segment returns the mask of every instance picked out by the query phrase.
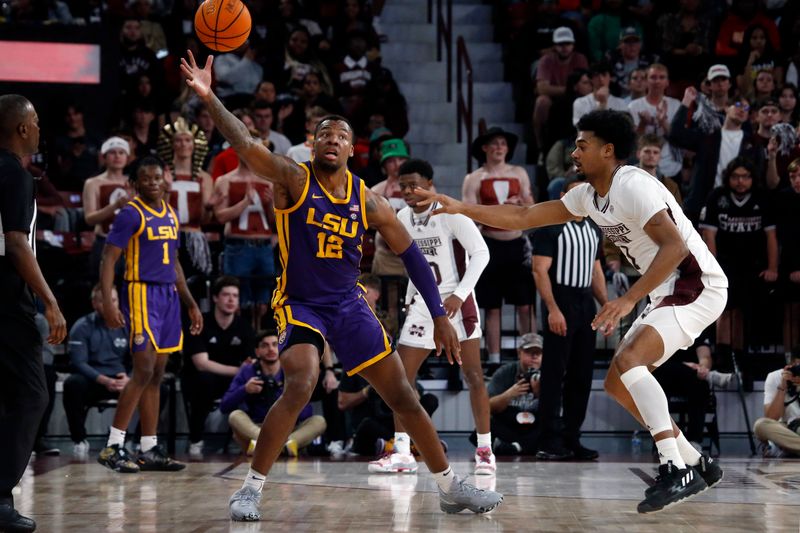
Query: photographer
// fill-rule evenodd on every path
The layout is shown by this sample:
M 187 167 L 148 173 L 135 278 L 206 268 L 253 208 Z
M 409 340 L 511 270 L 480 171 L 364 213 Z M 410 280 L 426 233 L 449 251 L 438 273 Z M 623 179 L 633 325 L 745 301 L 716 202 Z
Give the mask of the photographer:
M 220 406 L 220 411 L 229 415 L 229 423 L 237 441 L 249 454 L 253 450 L 266 414 L 279 399 L 283 392 L 284 375 L 281 366 L 278 353 L 278 335 L 273 329 L 256 334 L 255 363 L 244 365 L 235 376 L 228 390 L 223 397 Z M 310 403 L 300 413 L 294 430 L 287 439 L 284 450 L 288 455 L 296 457 L 299 451 L 325 432 L 326 426 L 325 418 L 313 414 Z
M 507 363 L 499 368 L 493 375 L 487 387 L 490 398 L 491 432 L 495 436 L 494 451 L 496 455 L 511 455 L 519 453 L 534 454 L 537 449 L 537 428 L 534 424 L 539 403 L 540 385 L 539 377 L 542 360 L 543 337 L 534 333 L 527 333 L 521 337 L 521 342 L 518 348 L 519 361 Z
M 762 441 L 764 457 L 780 457 L 786 454 L 799 455 L 800 451 L 800 394 L 798 388 L 800 384 L 800 346 L 793 348 L 793 356 L 790 364 L 767 375 L 764 388 L 764 396 L 765 416 L 755 421 L 754 432 L 758 439 Z

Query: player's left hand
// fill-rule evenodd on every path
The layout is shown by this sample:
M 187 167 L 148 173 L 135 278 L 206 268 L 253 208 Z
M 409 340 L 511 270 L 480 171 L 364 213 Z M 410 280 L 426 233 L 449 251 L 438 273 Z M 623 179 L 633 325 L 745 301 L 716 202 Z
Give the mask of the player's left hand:
M 609 336 L 616 327 L 621 319 L 626 316 L 633 310 L 635 303 L 624 296 L 610 301 L 604 305 L 595 317 L 591 324 L 593 330 L 598 330 L 602 332 L 604 336 Z
M 761 277 L 767 282 L 771 283 L 777 281 L 778 277 L 778 271 L 768 269 L 763 271 L 758 276 Z
M 422 198 L 417 203 L 418 206 L 427 206 L 437 202 L 439 207 L 433 210 L 431 214 L 436 215 L 444 213 L 453 214 L 463 213 L 464 204 L 461 202 L 443 194 L 436 193 L 433 191 L 417 187 L 414 187 L 414 194 Z
M 205 65 L 202 69 L 197 65 L 196 61 L 191 51 L 187 51 L 189 62 L 185 58 L 181 58 L 181 69 L 186 79 L 187 85 L 193 89 L 201 99 L 206 98 L 211 94 L 212 70 L 213 56 L 209 55 Z
M 198 335 L 202 331 L 203 325 L 203 317 L 198 305 L 194 305 L 189 308 L 188 314 L 191 321 L 190 332 L 193 335 Z
M 434 325 L 434 340 L 437 357 L 441 355 L 443 349 L 450 364 L 458 363 L 458 366 L 462 364 L 460 352 L 460 344 L 455 330 L 446 315 L 442 315 L 433 319 Z
M 463 304 L 462 300 L 454 294 L 452 294 L 446 298 L 443 303 L 443 306 L 449 318 L 454 318 L 461 308 Z
M 62 313 L 57 305 L 50 305 L 45 307 L 45 317 L 48 323 L 49 329 L 49 334 L 47 340 L 48 344 L 59 344 L 63 341 L 67 334 L 66 321 Z

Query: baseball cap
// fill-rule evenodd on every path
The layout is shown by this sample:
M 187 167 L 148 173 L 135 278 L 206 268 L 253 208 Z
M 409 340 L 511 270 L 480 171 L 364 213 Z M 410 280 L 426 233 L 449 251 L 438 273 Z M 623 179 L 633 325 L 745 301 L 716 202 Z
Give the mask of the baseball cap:
M 574 43 L 575 41 L 574 35 L 572 31 L 569 27 L 563 26 L 555 29 L 553 33 L 553 44 L 568 43 Z
M 641 34 L 635 26 L 629 26 L 624 28 L 620 31 L 619 40 L 624 41 L 633 38 L 637 40 L 641 40 Z
M 121 149 L 127 154 L 125 155 L 130 155 L 130 147 L 128 142 L 124 139 L 120 137 L 116 136 L 112 136 L 105 141 L 101 146 L 101 154 L 104 155 L 109 151 L 113 149 Z
M 534 333 L 527 333 L 521 336 L 521 342 L 519 346 L 520 349 L 527 350 L 533 348 L 543 349 L 543 338 L 541 335 Z
M 381 164 L 387 159 L 391 157 L 397 157 L 408 158 L 410 157 L 407 146 L 403 140 L 399 138 L 392 138 L 384 141 L 381 145 Z
M 371 134 L 369 140 L 371 143 L 383 136 L 387 136 L 387 135 L 391 136 L 391 132 L 388 128 L 384 127 L 377 127 Z
M 707 79 L 710 81 L 718 77 L 724 77 L 729 78 L 731 77 L 730 72 L 727 66 L 723 64 L 715 64 L 710 67 L 707 74 Z

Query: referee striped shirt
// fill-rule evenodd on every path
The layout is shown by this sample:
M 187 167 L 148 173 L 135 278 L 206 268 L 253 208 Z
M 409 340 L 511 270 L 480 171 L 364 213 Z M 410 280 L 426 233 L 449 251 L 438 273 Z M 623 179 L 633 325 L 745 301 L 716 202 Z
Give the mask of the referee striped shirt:
M 534 233 L 533 240 L 533 255 L 537 255 L 551 257 L 553 261 L 549 271 L 551 282 L 557 285 L 576 288 L 591 288 L 594 261 L 600 258 L 601 251 L 600 244 L 602 236 L 598 227 L 586 217 L 580 222 L 569 222 L 565 224 L 541 228 Z

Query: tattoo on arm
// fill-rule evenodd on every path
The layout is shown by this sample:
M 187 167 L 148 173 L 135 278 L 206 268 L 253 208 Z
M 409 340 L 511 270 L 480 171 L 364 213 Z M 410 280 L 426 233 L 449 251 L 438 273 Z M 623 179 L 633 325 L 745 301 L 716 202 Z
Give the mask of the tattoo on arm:
M 229 111 L 224 106 L 217 96 L 212 93 L 210 98 L 207 103 L 209 111 L 217 128 L 236 151 L 250 142 L 251 137 L 250 133 L 245 124 Z

